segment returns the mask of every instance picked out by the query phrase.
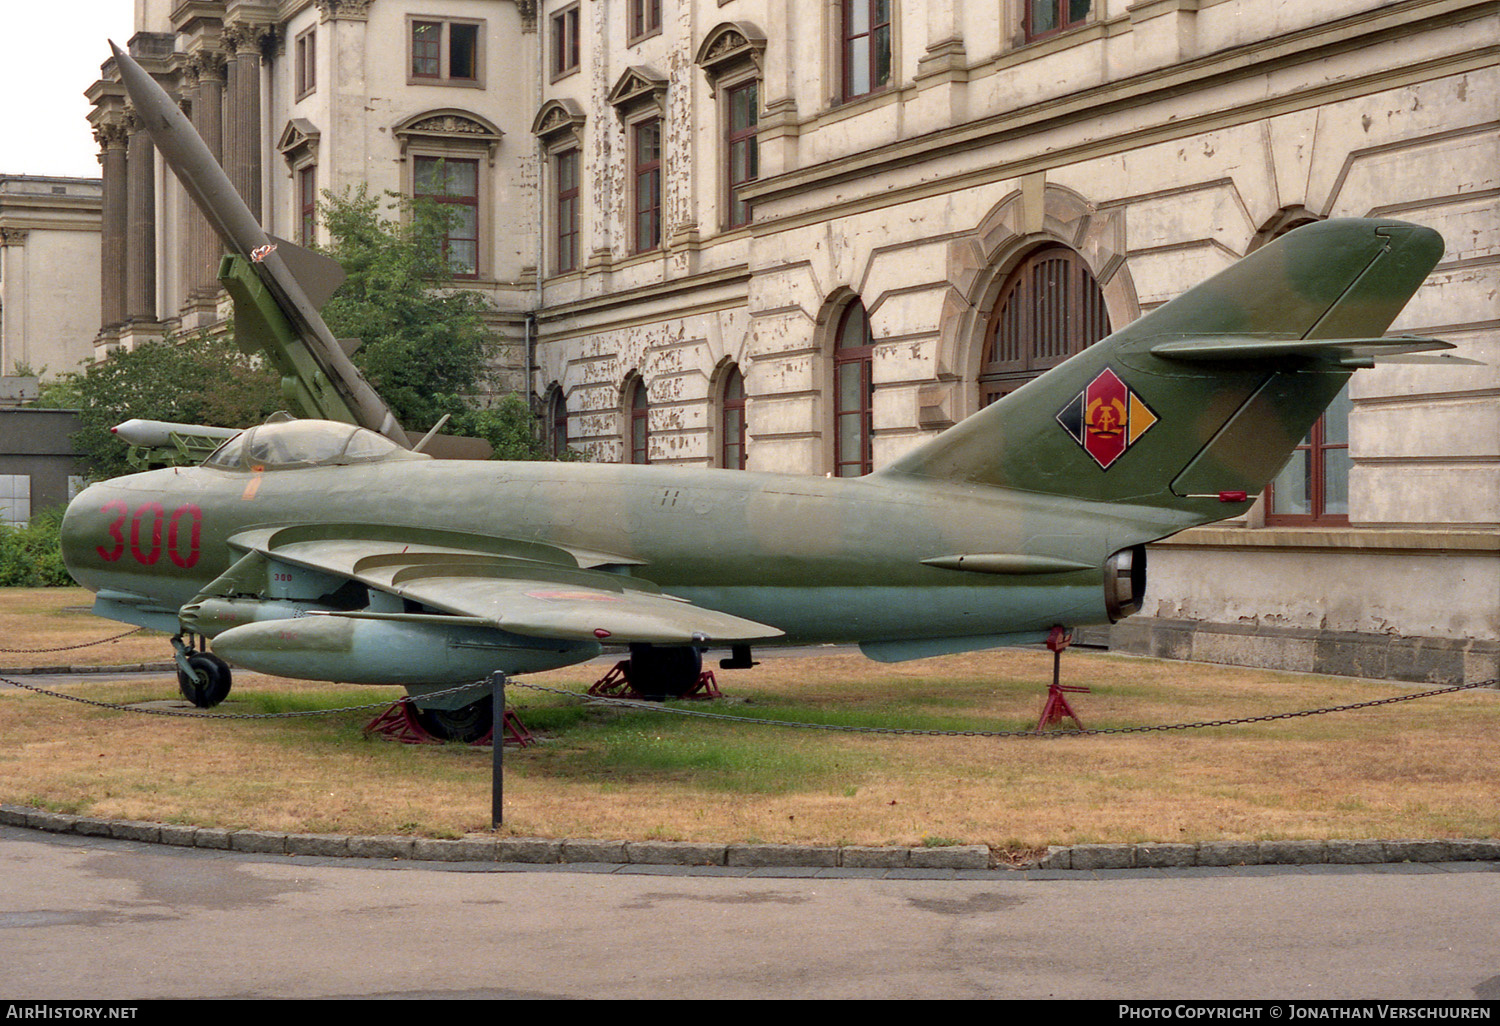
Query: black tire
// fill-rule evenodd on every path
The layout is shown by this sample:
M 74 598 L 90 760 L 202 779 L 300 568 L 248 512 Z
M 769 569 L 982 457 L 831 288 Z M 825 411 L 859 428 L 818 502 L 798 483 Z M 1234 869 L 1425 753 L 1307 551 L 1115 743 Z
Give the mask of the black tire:
M 695 686 L 702 672 L 702 650 L 691 646 L 659 646 L 642 644 L 630 646 L 629 675 L 631 686 L 643 698 L 651 702 L 683 697 Z
M 473 743 L 482 739 L 491 730 L 493 713 L 493 696 L 487 695 L 477 701 L 455 710 L 429 709 L 416 709 L 416 720 L 427 733 L 438 739 L 463 743 Z
M 179 669 L 178 674 L 179 689 L 184 698 L 197 708 L 213 708 L 225 700 L 232 689 L 232 673 L 227 663 L 211 653 L 199 652 L 187 656 L 188 665 L 195 671 L 199 679 Z

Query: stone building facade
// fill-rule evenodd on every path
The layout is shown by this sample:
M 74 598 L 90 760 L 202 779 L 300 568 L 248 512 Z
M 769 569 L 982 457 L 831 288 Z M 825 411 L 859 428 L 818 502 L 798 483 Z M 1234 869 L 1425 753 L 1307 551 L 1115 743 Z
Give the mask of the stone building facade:
M 487 296 L 553 440 L 599 459 L 853 475 L 887 462 L 1105 332 L 1154 308 L 1283 231 L 1321 217 L 1391 215 L 1437 227 L 1448 241 L 1442 262 L 1394 327 L 1452 340 L 1471 365 L 1403 364 L 1363 372 L 1249 516 L 1153 547 L 1146 611 L 1113 628 L 1114 645 L 1168 655 L 1420 679 L 1495 677 L 1500 656 L 1500 206 L 1500 2 L 1486 0 L 927 0 L 149 0 L 133 49 L 185 99 L 276 233 L 297 238 L 308 185 L 442 192 L 471 217 L 450 255 Z M 129 117 L 107 75 L 95 88 L 105 173 L 105 254 L 155 239 L 155 284 L 132 261 L 104 287 L 103 344 L 216 314 L 205 257 L 214 247 L 129 130 Z M 154 208 L 154 236 L 137 225 Z
M 98 292 L 91 284 L 97 277 L 100 258 L 101 183 L 97 179 L 11 174 L 0 174 L 0 375 L 72 372 L 93 356 L 92 340 L 99 324 Z

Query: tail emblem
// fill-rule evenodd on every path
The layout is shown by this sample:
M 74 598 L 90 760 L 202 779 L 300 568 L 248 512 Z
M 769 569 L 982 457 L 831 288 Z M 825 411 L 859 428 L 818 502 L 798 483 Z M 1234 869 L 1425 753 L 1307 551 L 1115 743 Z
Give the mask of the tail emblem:
M 1107 366 L 1057 414 L 1057 420 L 1102 469 L 1107 469 L 1152 426 L 1158 422 L 1159 417 Z

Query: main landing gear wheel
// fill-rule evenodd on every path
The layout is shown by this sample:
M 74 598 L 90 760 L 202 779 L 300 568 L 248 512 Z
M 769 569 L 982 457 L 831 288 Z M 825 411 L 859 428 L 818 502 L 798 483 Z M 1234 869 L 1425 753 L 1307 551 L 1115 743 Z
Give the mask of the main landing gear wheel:
M 229 665 L 215 655 L 205 652 L 198 652 L 187 656 L 187 662 L 192 671 L 191 675 L 179 668 L 177 673 L 180 692 L 187 701 L 199 708 L 211 708 L 223 702 L 230 692 L 232 685 L 232 675 Z
M 493 696 L 487 695 L 481 699 L 455 710 L 429 709 L 417 709 L 415 717 L 419 725 L 429 734 L 436 738 L 464 743 L 473 743 L 483 738 L 491 730 L 493 713 Z
M 648 644 L 631 644 L 628 675 L 631 687 L 643 698 L 650 701 L 661 701 L 684 696 L 697 684 L 702 671 L 702 650 L 691 646 L 656 646 Z

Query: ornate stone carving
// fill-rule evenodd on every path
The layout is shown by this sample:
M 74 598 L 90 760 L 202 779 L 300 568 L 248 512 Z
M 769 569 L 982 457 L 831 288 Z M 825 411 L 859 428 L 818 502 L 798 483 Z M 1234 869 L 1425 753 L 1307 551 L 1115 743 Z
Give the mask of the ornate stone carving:
M 620 114 L 624 115 L 647 105 L 653 105 L 664 110 L 664 99 L 668 84 L 667 80 L 646 66 L 632 66 L 625 71 L 607 96 L 607 102 L 615 107 Z
M 392 130 L 404 155 L 410 142 L 414 139 L 438 140 L 448 143 L 466 143 L 482 145 L 487 149 L 489 160 L 492 165 L 499 143 L 503 136 L 503 131 L 482 117 L 470 111 L 450 108 L 419 113 L 397 124 Z
M 368 11 L 373 0 L 315 0 L 322 21 L 339 20 L 368 20 Z
M 743 22 L 723 22 L 707 33 L 695 56 L 695 62 L 703 69 L 711 84 L 724 75 L 751 66 L 759 71 L 767 41 L 765 36 L 753 23 Z
M 587 116 L 574 100 L 563 98 L 547 100 L 539 109 L 532 125 L 533 134 L 546 140 L 551 140 L 565 132 L 571 132 L 576 135 L 580 132 Z
M 313 123 L 304 118 L 295 118 L 287 123 L 277 143 L 277 149 L 283 156 L 289 168 L 294 170 L 316 162 L 321 133 Z
M 113 147 L 122 148 L 128 143 L 129 129 L 122 116 L 115 119 L 100 122 L 93 127 L 93 136 L 102 149 L 107 149 Z
M 516 0 L 516 5 L 521 18 L 521 25 L 523 33 L 532 33 L 536 31 L 537 21 L 537 0 Z
M 7 246 L 23 246 L 30 229 L 18 228 L 0 228 L 0 245 Z

